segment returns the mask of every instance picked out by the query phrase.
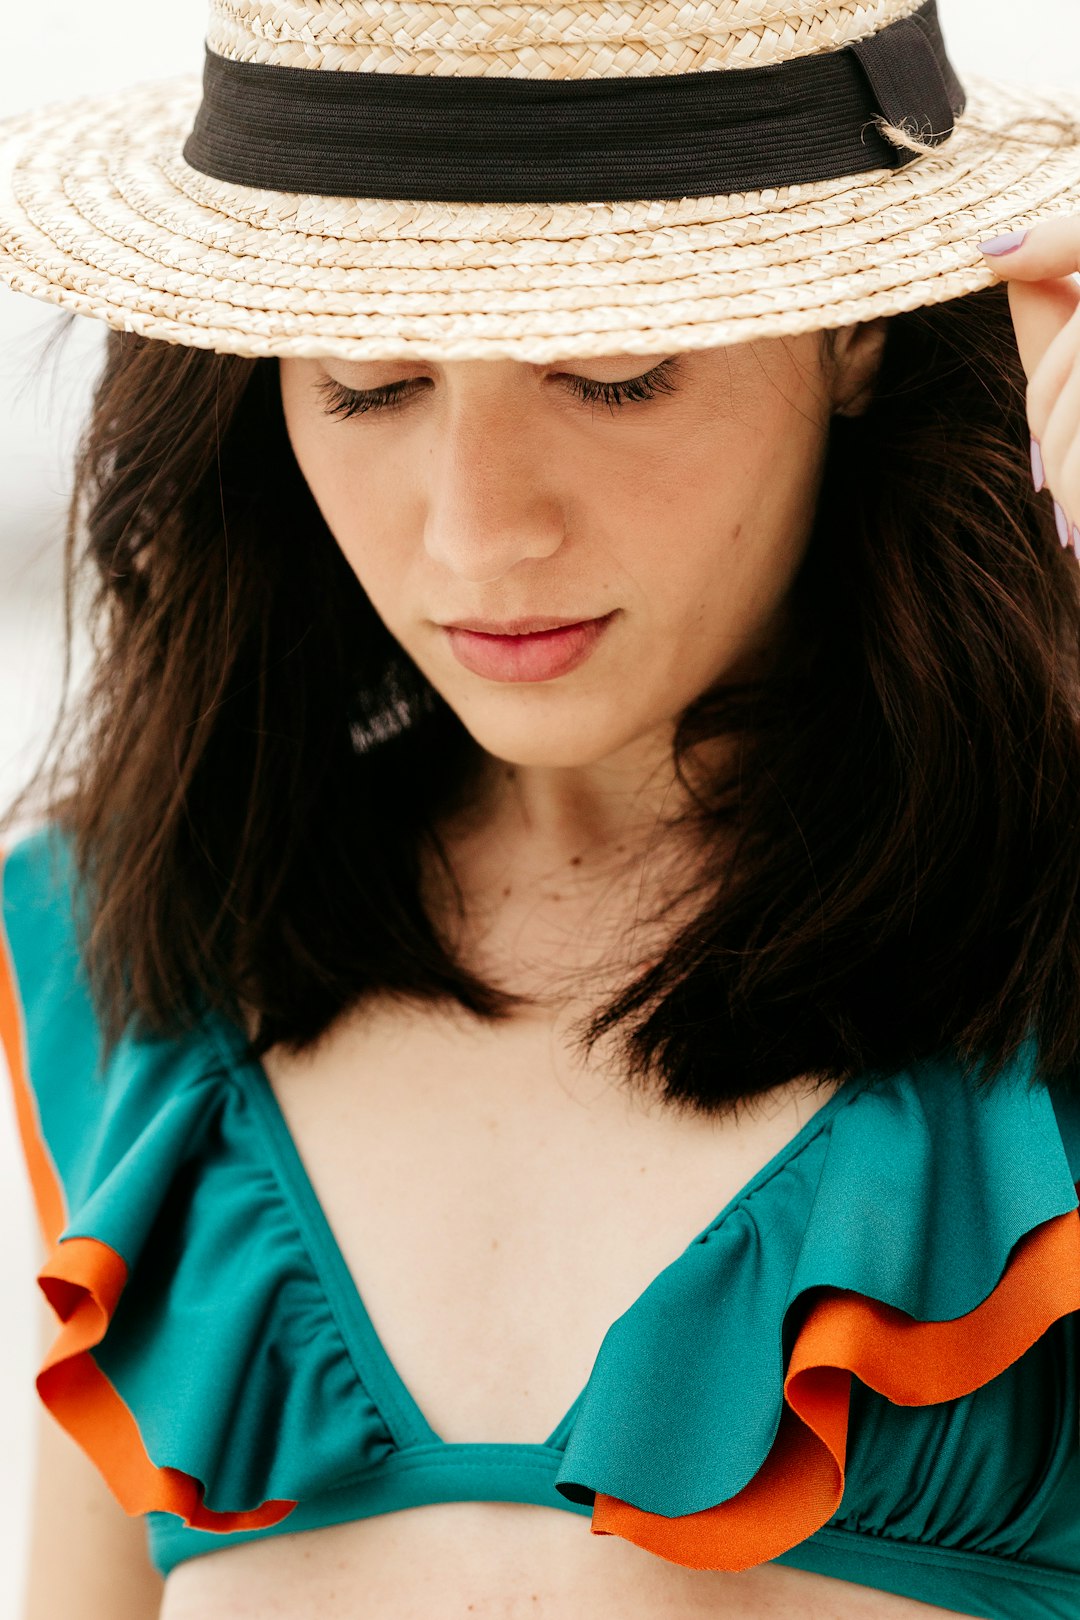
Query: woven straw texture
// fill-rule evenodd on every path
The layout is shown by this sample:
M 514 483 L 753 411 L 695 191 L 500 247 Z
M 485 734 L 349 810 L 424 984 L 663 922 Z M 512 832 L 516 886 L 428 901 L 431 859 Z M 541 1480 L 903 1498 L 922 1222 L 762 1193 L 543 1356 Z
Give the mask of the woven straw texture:
M 1019 87 L 967 73 L 959 64 L 969 103 L 951 138 L 901 169 L 720 197 L 634 202 L 477 204 L 310 197 L 225 184 L 193 170 L 180 155 L 202 93 L 196 74 L 50 107 L 0 125 L 0 284 L 148 337 L 251 356 L 322 355 L 353 359 L 509 358 L 540 363 L 610 354 L 655 354 L 793 334 L 888 315 L 975 291 L 995 278 L 976 246 L 981 239 L 1063 213 L 1080 212 L 1080 100 L 1054 88 Z M 242 58 L 331 71 L 354 69 L 573 76 L 761 65 L 846 44 L 916 10 L 913 0 L 632 0 L 554 5 L 375 4 L 373 0 L 212 0 L 211 46 Z
M 387 4 L 366 0 L 212 0 L 207 42 L 216 53 L 235 59 L 304 68 L 405 73 L 559 78 L 668 74 L 732 67 L 771 65 L 798 56 L 838 49 L 916 11 L 922 0 L 696 0 L 680 5 L 644 0 L 605 4 L 600 0 L 550 5 Z

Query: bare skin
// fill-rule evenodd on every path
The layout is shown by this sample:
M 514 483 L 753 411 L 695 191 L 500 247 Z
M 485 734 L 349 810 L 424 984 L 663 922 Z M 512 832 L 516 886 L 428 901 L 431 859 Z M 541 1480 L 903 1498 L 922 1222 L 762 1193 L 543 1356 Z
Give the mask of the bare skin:
M 654 940 L 638 926 L 651 901 L 667 893 L 686 856 L 663 832 L 680 803 L 669 760 L 677 713 L 711 681 L 776 656 L 790 585 L 805 549 L 832 412 L 859 409 L 880 358 L 883 322 L 842 330 L 831 357 L 817 335 L 680 356 L 675 392 L 613 410 L 575 398 L 566 379 L 629 380 L 659 364 L 664 354 L 550 363 L 281 361 L 282 396 L 296 457 L 334 536 L 383 621 L 457 713 L 478 746 L 477 789 L 467 812 L 443 830 L 467 904 L 457 943 L 475 966 L 534 1002 L 502 1026 L 377 998 L 341 1021 L 302 1059 L 274 1048 L 264 1065 L 353 1277 L 396 1367 L 435 1431 L 446 1441 L 542 1441 L 584 1385 L 606 1328 L 832 1093 L 801 1080 L 722 1119 L 677 1114 L 624 1087 L 609 1052 L 582 1062 L 569 1027 Z M 181 1565 L 168 1577 L 160 1620 L 356 1620 L 582 1620 L 698 1620 L 932 1620 L 955 1612 L 775 1563 L 738 1572 L 685 1570 L 616 1538 L 589 1535 L 588 1518 L 524 1504 L 450 1502 L 229 1548 Z M 529 684 L 489 681 L 456 662 L 441 625 L 463 617 L 588 616 L 617 612 L 595 654 L 567 676 Z M 358 390 L 411 380 L 400 407 L 341 420 L 326 412 L 326 379 Z
M 680 1117 L 627 1093 L 611 1075 L 576 1064 L 554 1021 L 537 1015 L 492 1032 L 383 1003 L 343 1022 L 310 1060 L 269 1053 L 267 1072 L 348 1266 L 396 1369 L 436 1433 L 446 1441 L 542 1442 L 584 1386 L 607 1328 L 765 1162 L 784 1147 L 831 1093 L 790 1088 L 757 1102 L 736 1121 Z M 619 1539 L 589 1534 L 589 1518 L 528 1504 L 451 1501 L 220 1550 L 178 1566 L 167 1578 L 160 1620 L 431 1620 L 517 1620 L 520 1615 L 556 1620 L 705 1620 L 945 1620 L 946 1610 L 775 1563 L 740 1572 L 686 1570 Z
M 331 530 L 382 620 L 461 719 L 487 757 L 516 767 L 512 777 L 495 769 L 477 814 L 489 828 L 503 827 L 527 869 L 566 863 L 586 845 L 608 850 L 628 837 L 645 843 L 661 810 L 671 808 L 670 738 L 675 718 L 710 682 L 768 658 L 783 620 L 788 589 L 805 550 L 832 412 L 855 406 L 879 359 L 884 322 L 841 332 L 835 362 L 827 363 L 819 335 L 677 355 L 673 392 L 611 408 L 579 399 L 573 380 L 627 381 L 656 367 L 665 354 L 534 365 L 508 361 L 350 363 L 299 359 L 281 362 L 283 399 L 293 450 Z M 592 658 L 566 677 L 526 684 L 485 680 L 457 663 L 441 625 L 467 617 L 498 621 L 534 613 L 589 618 L 614 610 L 617 614 Z M 327 413 L 320 387 L 327 379 L 357 390 L 407 381 L 410 390 L 395 407 L 343 420 Z

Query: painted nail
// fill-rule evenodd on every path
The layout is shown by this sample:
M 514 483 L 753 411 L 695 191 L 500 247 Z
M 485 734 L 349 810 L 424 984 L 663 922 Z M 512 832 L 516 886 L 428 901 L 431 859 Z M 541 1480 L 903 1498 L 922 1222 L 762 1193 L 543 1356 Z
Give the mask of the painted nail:
M 1080 527 L 1074 524 L 1072 528 L 1072 548 L 1080 561 Z
M 1031 441 L 1031 463 L 1034 486 L 1036 493 L 1040 492 L 1045 486 L 1045 474 L 1040 443 L 1033 435 Z
M 1063 548 L 1068 546 L 1071 542 L 1070 524 L 1064 510 L 1056 499 L 1054 505 L 1054 513 L 1060 542 Z
M 1016 251 L 1022 246 L 1028 234 L 1028 229 L 1002 235 L 978 244 L 981 252 L 993 256 L 999 256 Z

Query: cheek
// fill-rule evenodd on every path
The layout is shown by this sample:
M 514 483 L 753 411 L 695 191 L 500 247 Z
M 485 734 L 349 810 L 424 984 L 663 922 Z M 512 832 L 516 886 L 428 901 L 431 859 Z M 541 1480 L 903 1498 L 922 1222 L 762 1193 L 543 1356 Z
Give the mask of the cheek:
M 751 674 L 782 635 L 787 600 L 810 538 L 827 437 L 827 419 L 793 410 L 781 399 L 777 408 L 768 403 L 736 422 L 725 416 L 709 433 L 682 440 L 676 471 L 652 467 L 635 487 L 630 483 L 623 492 L 629 514 L 627 568 L 635 574 L 635 593 L 644 609 L 641 640 L 634 649 L 634 677 L 641 692 L 661 693 L 676 711 L 719 679 Z
M 395 574 L 400 578 L 403 558 L 400 536 L 406 531 L 400 481 L 388 476 L 385 459 L 367 454 L 347 425 L 311 410 L 292 387 L 282 388 L 286 424 L 295 460 L 327 527 L 373 603 L 378 609 Z
M 567 532 L 585 537 L 584 544 L 599 559 L 605 551 L 623 586 L 632 586 L 637 606 L 652 614 L 664 604 L 677 605 L 695 590 L 697 581 L 708 576 L 723 553 L 725 538 L 739 520 L 744 502 L 739 481 L 723 471 L 729 460 L 715 434 L 689 436 L 684 432 L 667 432 L 612 447 L 606 456 L 592 457 L 575 470 L 573 504 Z
M 306 368 L 302 362 L 286 372 L 282 363 L 282 403 L 287 432 L 295 460 L 314 500 L 332 532 L 337 536 L 341 517 L 348 505 L 351 459 L 340 454 L 340 436 L 335 450 L 333 428 L 337 425 L 316 410 L 306 397 Z

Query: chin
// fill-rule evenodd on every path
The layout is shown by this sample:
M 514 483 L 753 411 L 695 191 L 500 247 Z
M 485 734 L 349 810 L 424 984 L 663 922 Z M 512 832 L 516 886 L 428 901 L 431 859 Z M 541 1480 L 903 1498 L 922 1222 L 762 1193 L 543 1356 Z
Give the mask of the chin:
M 572 768 L 581 768 L 599 763 L 634 740 L 635 733 L 627 728 L 625 716 L 610 716 L 607 726 L 595 719 L 575 725 L 565 711 L 545 721 L 536 715 L 522 714 L 518 723 L 508 723 L 505 717 L 487 722 L 478 712 L 457 710 L 458 716 L 478 746 L 491 756 L 512 765 Z

